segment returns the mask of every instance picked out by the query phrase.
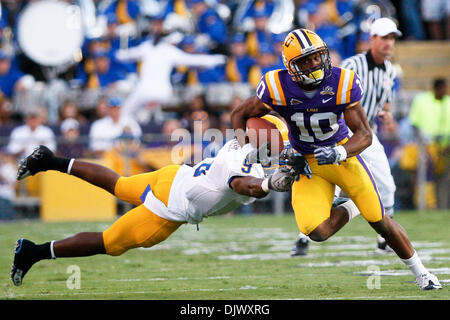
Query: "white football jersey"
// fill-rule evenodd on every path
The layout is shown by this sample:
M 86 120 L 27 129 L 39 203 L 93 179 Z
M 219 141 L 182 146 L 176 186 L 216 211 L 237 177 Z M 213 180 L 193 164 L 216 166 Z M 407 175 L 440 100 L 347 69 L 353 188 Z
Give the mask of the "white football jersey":
M 256 198 L 238 194 L 231 188 L 230 183 L 234 177 L 241 176 L 252 176 L 258 178 L 264 178 L 264 171 L 261 164 L 247 164 L 246 156 L 251 149 L 241 148 L 236 138 L 226 143 L 219 151 L 216 157 L 212 158 L 207 158 L 193 167 L 186 165 L 182 165 L 179 169 L 173 181 L 170 192 L 167 207 L 149 191 L 145 198 L 144 205 L 151 211 L 165 219 L 173 221 L 186 221 L 189 223 L 196 224 L 202 221 L 205 217 L 227 213 L 239 207 L 243 204 L 247 204 L 253 202 Z

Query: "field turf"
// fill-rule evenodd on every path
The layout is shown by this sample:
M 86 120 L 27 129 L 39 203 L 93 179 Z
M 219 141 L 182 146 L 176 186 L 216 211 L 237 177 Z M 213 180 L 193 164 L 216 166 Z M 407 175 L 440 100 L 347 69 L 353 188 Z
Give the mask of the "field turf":
M 195 225 L 184 225 L 164 242 L 150 249 L 134 249 L 118 257 L 100 255 L 84 258 L 64 258 L 39 262 L 28 273 L 22 286 L 15 288 L 9 277 L 15 241 L 22 237 L 41 243 L 51 240 L 64 238 L 81 231 L 103 231 L 111 222 L 87 222 L 45 223 L 33 220 L 0 223 L 0 299 L 53 299 L 180 300 L 285 300 L 290 299 L 329 300 L 449 300 L 450 266 L 450 211 L 435 211 L 431 212 L 397 212 L 395 218 L 406 230 L 426 267 L 436 274 L 444 286 L 442 290 L 426 292 L 420 290 L 414 282 L 414 277 L 395 254 L 381 255 L 375 254 L 376 234 L 362 217 L 355 218 L 328 241 L 321 243 L 311 243 L 308 257 L 290 257 L 290 252 L 298 230 L 292 213 L 281 216 L 255 214 L 248 216 L 235 215 L 209 218 L 200 224 L 198 232 Z M 80 282 L 73 280 L 78 273 Z

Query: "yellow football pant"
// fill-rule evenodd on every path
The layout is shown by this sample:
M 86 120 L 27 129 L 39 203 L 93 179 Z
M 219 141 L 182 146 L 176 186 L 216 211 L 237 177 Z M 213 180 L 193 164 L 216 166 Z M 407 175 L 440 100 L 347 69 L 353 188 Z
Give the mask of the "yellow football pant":
M 308 235 L 323 222 L 329 218 L 335 189 L 336 184 L 352 199 L 365 219 L 370 222 L 376 222 L 382 219 L 384 215 L 384 209 L 373 178 L 369 169 L 360 156 L 351 157 L 344 161 L 339 165 L 318 165 L 314 155 L 309 154 L 305 156 L 311 168 L 313 174 L 311 180 L 303 176 L 293 184 L 292 191 L 292 204 L 297 224 L 301 232 Z
M 141 196 L 149 184 L 154 195 L 167 206 L 171 187 L 174 178 L 180 166 L 178 165 L 170 165 L 153 172 L 145 173 L 127 177 L 120 177 L 117 182 L 115 188 L 115 195 L 120 199 L 136 205 L 136 207 L 123 215 L 114 222 L 112 226 L 103 232 L 103 239 L 106 253 L 113 256 L 120 255 L 129 249 L 140 247 L 150 247 L 166 239 L 184 223 L 181 222 L 169 221 L 160 217 L 148 209 L 142 204 Z

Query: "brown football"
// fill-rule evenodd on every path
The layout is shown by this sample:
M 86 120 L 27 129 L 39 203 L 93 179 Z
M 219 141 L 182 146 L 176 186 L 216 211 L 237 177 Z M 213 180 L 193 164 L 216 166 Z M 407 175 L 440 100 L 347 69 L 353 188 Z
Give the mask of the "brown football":
M 283 139 L 281 134 L 277 128 L 274 124 L 262 118 L 257 117 L 253 117 L 248 119 L 246 123 L 247 129 L 247 134 L 249 138 L 250 142 L 254 147 L 259 148 L 263 143 L 269 142 L 269 149 L 273 157 L 274 154 L 274 150 L 276 154 L 283 150 Z

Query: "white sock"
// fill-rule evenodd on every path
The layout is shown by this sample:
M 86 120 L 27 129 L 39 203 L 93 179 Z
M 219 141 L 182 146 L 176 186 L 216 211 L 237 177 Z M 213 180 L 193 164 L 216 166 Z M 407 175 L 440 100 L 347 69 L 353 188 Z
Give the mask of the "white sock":
M 310 238 L 306 235 L 301 232 L 299 232 L 298 239 L 305 239 L 310 240 Z
M 345 208 L 349 216 L 349 221 L 356 217 L 356 216 L 360 215 L 360 211 L 352 200 L 350 200 L 348 201 L 343 203 L 338 206 L 338 207 L 341 206 Z
M 416 277 L 420 276 L 421 274 L 428 273 L 428 271 L 424 266 L 421 260 L 418 256 L 416 251 L 414 251 L 414 253 L 412 257 L 408 259 L 401 259 L 408 267 Z
M 55 240 L 52 240 L 50 243 L 51 258 L 54 259 L 56 259 L 56 257 L 54 253 L 54 249 L 53 247 Z

